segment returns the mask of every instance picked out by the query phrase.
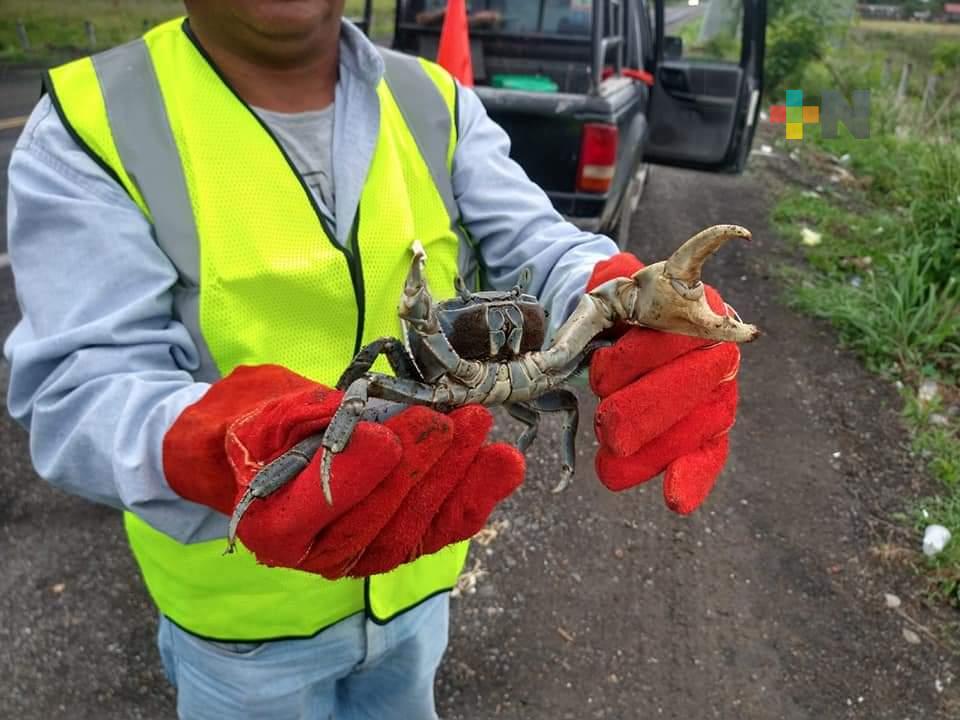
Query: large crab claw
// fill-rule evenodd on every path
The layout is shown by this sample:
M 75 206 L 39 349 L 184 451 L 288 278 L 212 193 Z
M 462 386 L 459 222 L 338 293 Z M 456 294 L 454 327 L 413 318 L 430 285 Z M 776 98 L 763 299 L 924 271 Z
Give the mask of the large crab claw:
M 734 225 L 717 225 L 702 231 L 688 240 L 668 259 L 643 268 L 632 276 L 630 284 L 619 291 L 626 322 L 669 332 L 719 341 L 749 342 L 757 338 L 761 332 L 753 325 L 746 324 L 728 315 L 718 315 L 709 307 L 701 279 L 701 270 L 706 260 L 728 241 L 735 238 L 750 240 L 751 234 L 747 229 Z

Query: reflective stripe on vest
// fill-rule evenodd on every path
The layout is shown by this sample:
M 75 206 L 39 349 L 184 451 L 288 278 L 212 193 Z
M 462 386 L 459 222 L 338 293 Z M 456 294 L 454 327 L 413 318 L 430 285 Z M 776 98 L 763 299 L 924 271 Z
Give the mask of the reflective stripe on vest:
M 468 255 L 449 181 L 455 136 L 455 84 L 436 65 L 384 52 L 389 78 L 377 86 L 380 115 L 378 135 L 349 248 L 338 246 L 310 193 L 275 139 L 252 111 L 235 94 L 177 20 L 160 26 L 134 43 L 52 70 L 49 79 L 51 95 L 66 125 L 91 154 L 115 176 L 153 224 L 158 242 L 180 272 L 174 310 L 191 332 L 205 360 L 194 377 L 211 382 L 241 364 L 275 363 L 332 386 L 359 346 L 385 335 L 399 336 L 396 305 L 409 264 L 411 242 L 420 238 L 428 253 L 427 279 L 438 298 L 454 296 L 453 279 Z M 454 584 L 467 552 L 465 542 L 368 580 L 327 581 L 316 575 L 258 565 L 246 550 L 223 557 L 223 540 L 182 545 L 128 513 L 124 525 L 148 587 L 160 610 L 189 631 L 211 638 L 241 640 L 307 636 L 363 608 L 382 622 Z M 383 360 L 374 369 L 390 372 Z

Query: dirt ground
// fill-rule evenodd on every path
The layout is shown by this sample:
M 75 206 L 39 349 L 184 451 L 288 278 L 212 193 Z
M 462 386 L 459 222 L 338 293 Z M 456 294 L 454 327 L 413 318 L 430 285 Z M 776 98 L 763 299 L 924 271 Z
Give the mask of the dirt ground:
M 497 514 L 497 537 L 486 546 L 475 544 L 468 566 L 477 570 L 475 591 L 454 600 L 451 646 L 438 681 L 438 699 L 445 720 L 521 719 L 834 720 L 853 718 L 916 720 L 959 718 L 958 658 L 940 637 L 957 616 L 923 604 L 918 581 L 897 558 L 916 553 L 920 543 L 887 520 L 928 486 L 905 449 L 895 390 L 865 373 L 855 359 L 837 349 L 830 329 L 785 309 L 773 268 L 792 257 L 768 225 L 772 180 L 758 157 L 749 173 L 737 178 L 655 168 L 633 225 L 632 248 L 641 258 L 660 259 L 696 230 L 718 222 L 740 223 L 754 230 L 754 243 L 724 249 L 708 266 L 705 278 L 766 335 L 743 351 L 740 412 L 727 469 L 705 507 L 689 518 L 674 517 L 663 506 L 658 482 L 617 495 L 604 490 L 593 476 L 592 399 L 584 392 L 577 479 L 561 496 L 550 493 L 559 465 L 555 433 L 543 432 L 531 452 L 526 484 Z M 0 717 L 27 720 L 173 717 L 173 696 L 162 677 L 154 644 L 155 616 L 127 552 L 116 514 L 56 493 L 26 470 L 26 437 L 3 419 L 0 462 Z M 904 602 L 898 610 L 886 607 L 884 593 L 896 593 Z M 518 427 L 503 420 L 497 433 L 513 438 Z M 5 281 L 3 303 L 14 301 Z
M 662 505 L 659 481 L 618 495 L 605 491 L 592 474 L 592 423 L 585 421 L 579 437 L 581 461 L 575 486 L 558 498 L 547 491 L 558 462 L 540 443 L 528 482 L 499 515 L 510 524 L 488 548 L 476 548 L 473 555 L 490 574 L 480 579 L 476 593 L 457 600 L 451 649 L 438 689 L 448 720 L 488 718 L 639 718 L 784 720 L 857 718 L 911 720 L 960 717 L 957 656 L 925 632 L 945 632 L 958 616 L 926 607 L 917 592 L 921 582 L 891 558 L 915 557 L 920 543 L 887 520 L 927 488 L 922 472 L 906 451 L 896 390 L 865 372 L 854 358 L 837 348 L 830 328 L 786 309 L 774 269 L 794 256 L 773 233 L 767 218 L 779 180 L 758 156 L 746 176 L 730 177 L 655 168 L 632 227 L 631 248 L 640 258 L 665 258 L 678 242 L 711 223 L 738 223 L 755 232 L 752 244 L 725 247 L 708 265 L 704 275 L 747 320 L 760 326 L 766 335 L 743 351 L 740 410 L 728 466 L 704 508 L 687 519 L 671 515 Z M 887 607 L 884 593 L 896 594 L 904 602 L 897 611 Z M 920 635 L 919 645 L 905 640 L 904 628 Z M 587 392 L 581 394 L 587 419 L 593 407 Z

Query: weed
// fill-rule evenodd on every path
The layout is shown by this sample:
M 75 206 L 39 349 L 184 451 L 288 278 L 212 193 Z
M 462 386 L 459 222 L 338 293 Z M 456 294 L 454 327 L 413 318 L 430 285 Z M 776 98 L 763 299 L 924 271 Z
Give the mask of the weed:
M 868 26 L 855 29 L 842 52 L 831 52 L 805 69 L 801 86 L 811 95 L 816 88 L 837 87 L 848 94 L 852 86 L 872 88 L 871 139 L 858 141 L 843 130 L 837 139 L 824 139 L 814 126 L 795 156 L 821 173 L 837 175 L 824 193 L 796 192 L 783 199 L 774 211 L 774 220 L 785 236 L 800 242 L 803 227 L 819 232 L 819 242 L 802 246 L 809 263 L 805 269 L 787 271 L 791 304 L 834 323 L 843 343 L 857 351 L 870 369 L 900 382 L 904 399 L 903 418 L 911 433 L 913 449 L 941 485 L 936 496 L 921 500 L 904 499 L 908 509 L 902 521 L 921 533 L 928 524 L 939 523 L 950 529 L 955 538 L 939 556 L 923 562 L 931 596 L 960 605 L 960 390 L 960 190 L 960 113 L 955 106 L 960 86 L 950 87 L 950 73 L 935 104 L 943 110 L 920 118 L 920 96 L 929 70 L 957 67 L 957 41 L 923 34 L 889 36 Z M 881 81 L 883 62 L 891 58 L 917 64 L 906 98 L 897 106 L 890 76 L 886 88 Z M 918 387 L 932 380 L 941 391 L 937 398 L 919 398 Z M 854 181 L 839 182 L 848 168 Z
M 933 597 L 956 605 L 960 604 L 960 543 L 955 536 L 947 545 L 941 553 L 925 561 L 928 572 L 928 593 Z M 914 526 L 918 533 L 922 533 L 925 527 L 934 523 L 947 527 L 956 535 L 960 526 L 960 495 L 954 487 L 952 492 L 946 492 L 924 501 L 914 515 Z
M 150 27 L 184 13 L 182 0 L 79 0 L 69 3 L 58 0 L 3 0 L 0 16 L 0 61 L 32 61 L 51 62 L 60 61 L 94 50 L 105 49 L 137 37 Z M 393 6 L 379 0 L 374 3 L 373 37 L 382 37 L 392 32 Z M 347 0 L 345 10 L 346 17 L 362 16 L 363 0 Z M 28 51 L 22 48 L 16 25 L 22 21 L 31 47 Z M 93 23 L 97 47 L 90 48 L 84 24 L 85 20 Z

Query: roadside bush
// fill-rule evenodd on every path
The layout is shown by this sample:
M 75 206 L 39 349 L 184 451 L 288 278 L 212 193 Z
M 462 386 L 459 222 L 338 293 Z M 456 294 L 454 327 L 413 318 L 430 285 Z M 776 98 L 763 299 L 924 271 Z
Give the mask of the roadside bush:
M 934 46 L 933 53 L 934 64 L 933 69 L 938 74 L 945 75 L 960 68 L 960 41 L 940 41 Z
M 960 606 L 960 339 L 960 102 L 960 42 L 935 37 L 904 22 L 904 29 L 879 32 L 854 28 L 841 47 L 826 46 L 823 55 L 808 62 L 800 81 L 806 95 L 828 86 L 848 93 L 855 87 L 871 88 L 871 138 L 856 140 L 841 125 L 840 138 L 824 140 L 814 127 L 796 155 L 828 178 L 816 191 L 795 192 L 779 203 L 773 218 L 786 235 L 805 240 L 804 250 L 809 262 L 802 270 L 789 271 L 792 304 L 833 323 L 844 343 L 858 352 L 869 368 L 897 382 L 904 400 L 904 416 L 914 450 L 941 483 L 938 495 L 921 499 L 905 498 L 908 513 L 902 516 L 920 533 L 932 522 L 948 527 L 955 537 L 943 553 L 924 563 L 930 594 Z M 914 70 L 905 98 L 894 102 L 899 70 L 903 62 L 912 62 Z M 937 94 L 925 103 L 921 101 L 930 72 L 941 75 Z
M 767 45 L 764 69 L 768 95 L 772 99 L 778 99 L 783 96 L 785 90 L 791 87 L 798 87 L 806 67 L 813 61 L 823 58 L 826 40 L 823 30 L 816 16 L 798 11 L 783 13 L 769 25 L 767 31 Z
M 817 280 L 798 286 L 795 301 L 803 308 L 835 323 L 845 343 L 860 352 L 872 369 L 911 379 L 931 372 L 954 384 L 960 377 L 960 178 L 960 150 L 948 147 L 926 147 L 919 143 L 898 143 L 894 138 L 886 137 L 869 142 L 820 141 L 835 152 L 850 152 L 853 169 L 873 173 L 874 180 L 868 194 L 895 212 L 876 211 L 865 217 L 796 200 L 781 206 L 775 219 L 782 225 L 812 224 L 827 237 L 823 244 L 809 251 L 810 259 L 822 274 Z M 869 255 L 870 261 L 866 268 L 854 269 L 845 260 Z
M 768 23 L 766 40 L 765 79 L 768 97 L 772 100 L 780 99 L 788 88 L 802 88 L 816 92 L 826 87 L 839 87 L 836 77 L 832 77 L 833 82 L 814 85 L 803 85 L 801 81 L 808 66 L 815 61 L 825 61 L 830 44 L 843 43 L 853 15 L 854 3 L 850 0 L 768 0 Z
M 960 361 L 960 287 L 954 279 L 942 287 L 927 280 L 933 264 L 924 245 L 915 245 L 904 253 L 887 257 L 885 265 L 863 278 L 859 286 L 824 281 L 797 288 L 796 302 L 805 309 L 834 323 L 846 345 L 860 352 L 871 369 L 916 380 L 928 366 L 935 372 L 955 378 Z
M 939 287 L 944 287 L 952 281 L 960 283 L 960 151 L 955 145 L 951 147 L 939 147 L 927 148 L 923 155 L 919 176 L 911 209 L 911 234 L 919 246 L 923 247 L 929 259 L 928 280 Z

